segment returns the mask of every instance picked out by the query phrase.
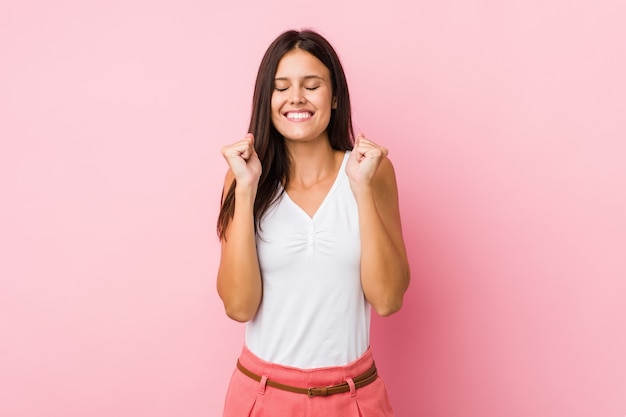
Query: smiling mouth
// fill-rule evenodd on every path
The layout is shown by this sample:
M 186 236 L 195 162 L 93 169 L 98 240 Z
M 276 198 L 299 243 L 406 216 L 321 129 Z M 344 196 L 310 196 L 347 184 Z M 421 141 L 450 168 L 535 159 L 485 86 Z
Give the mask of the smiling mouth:
M 284 115 L 288 120 L 293 121 L 302 121 L 310 119 L 313 115 L 313 113 L 312 112 L 304 111 L 298 111 L 296 112 L 292 111 L 284 114 Z

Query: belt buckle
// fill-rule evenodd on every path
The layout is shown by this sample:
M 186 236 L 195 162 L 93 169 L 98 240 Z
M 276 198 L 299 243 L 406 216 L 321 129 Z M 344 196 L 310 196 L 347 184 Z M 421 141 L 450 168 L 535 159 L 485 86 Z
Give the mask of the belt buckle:
M 315 393 L 312 391 L 316 388 L 310 387 L 312 388 L 308 388 L 308 392 L 307 394 L 309 398 L 311 398 L 315 396 Z

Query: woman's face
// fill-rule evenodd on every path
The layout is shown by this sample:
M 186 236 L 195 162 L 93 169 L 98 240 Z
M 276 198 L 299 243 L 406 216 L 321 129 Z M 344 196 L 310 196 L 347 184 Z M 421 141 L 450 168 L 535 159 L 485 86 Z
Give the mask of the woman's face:
M 335 107 L 329 70 L 323 63 L 310 53 L 299 49 L 293 49 L 282 57 L 278 65 L 275 77 L 275 83 L 271 101 L 272 124 L 287 140 L 302 141 L 308 141 L 322 139 L 328 139 L 326 130 L 330 120 L 331 109 Z

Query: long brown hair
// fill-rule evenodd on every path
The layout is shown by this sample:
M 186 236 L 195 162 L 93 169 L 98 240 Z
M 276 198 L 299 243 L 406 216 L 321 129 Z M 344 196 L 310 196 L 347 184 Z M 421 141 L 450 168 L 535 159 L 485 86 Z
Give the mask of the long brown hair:
M 310 30 L 295 31 L 291 30 L 280 34 L 268 48 L 261 62 L 256 80 L 253 98 L 251 118 L 248 131 L 255 136 L 255 149 L 262 164 L 262 173 L 259 182 L 254 207 L 255 228 L 258 228 L 263 215 L 280 196 L 279 184 L 289 184 L 290 162 L 283 136 L 276 130 L 271 121 L 271 99 L 275 84 L 274 78 L 279 62 L 286 53 L 296 48 L 310 53 L 318 59 L 329 69 L 333 94 L 337 104 L 336 109 L 332 110 L 327 130 L 331 148 L 344 151 L 352 149 L 354 141 L 349 93 L 345 74 L 337 54 L 329 42 L 319 34 Z M 234 214 L 236 181 L 233 182 L 223 199 L 217 223 L 217 233 L 220 238 L 224 238 L 225 232 Z

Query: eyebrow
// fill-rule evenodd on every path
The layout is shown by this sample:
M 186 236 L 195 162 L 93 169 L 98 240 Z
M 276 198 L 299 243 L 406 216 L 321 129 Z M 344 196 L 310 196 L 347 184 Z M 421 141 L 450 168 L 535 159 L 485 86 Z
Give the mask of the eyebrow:
M 317 75 L 307 75 L 301 78 L 304 80 L 311 79 L 318 79 L 324 81 L 326 80 L 322 77 Z M 289 81 L 289 78 L 287 77 L 277 77 L 276 76 L 275 81 Z

